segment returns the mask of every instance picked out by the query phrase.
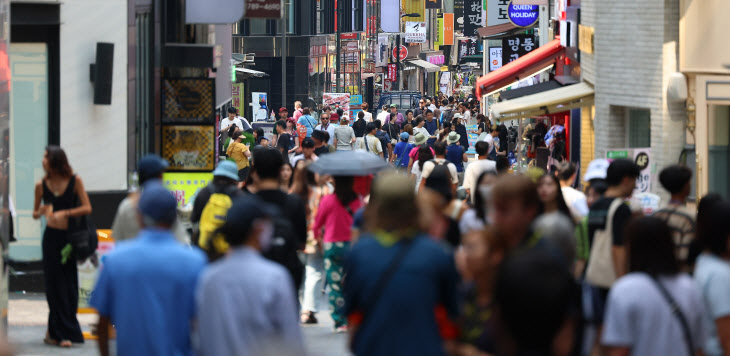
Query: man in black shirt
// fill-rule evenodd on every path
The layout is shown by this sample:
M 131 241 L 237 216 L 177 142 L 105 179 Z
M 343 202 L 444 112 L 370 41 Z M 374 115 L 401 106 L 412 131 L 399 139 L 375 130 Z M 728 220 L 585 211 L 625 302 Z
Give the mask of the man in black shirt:
M 275 145 L 276 149 L 281 152 L 285 162 L 289 162 L 289 158 L 288 153 L 290 145 L 291 137 L 286 130 L 286 120 L 280 120 L 276 122 L 275 129 L 277 136 Z
M 330 153 L 329 148 L 325 143 L 326 141 L 325 136 L 325 132 L 320 130 L 314 130 L 312 134 L 312 139 L 314 140 L 315 146 L 314 154 L 319 157 L 324 154 Z

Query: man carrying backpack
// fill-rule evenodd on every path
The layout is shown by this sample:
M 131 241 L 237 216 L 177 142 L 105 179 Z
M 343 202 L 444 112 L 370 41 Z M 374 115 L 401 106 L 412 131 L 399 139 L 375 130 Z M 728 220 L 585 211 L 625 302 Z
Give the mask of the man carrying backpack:
M 254 152 L 254 163 L 252 171 L 255 186 L 257 190 L 256 195 L 264 201 L 278 208 L 280 214 L 272 218 L 274 225 L 273 236 L 270 243 L 270 248 L 262 250 L 264 256 L 283 265 L 290 273 L 297 291 L 303 280 L 304 267 L 297 255 L 297 251 L 302 250 L 306 244 L 307 232 L 307 225 L 305 212 L 306 206 L 298 196 L 285 193 L 280 189 L 280 173 L 283 162 L 282 156 L 275 149 L 263 149 Z
M 382 130 L 382 126 L 380 121 L 375 122 L 377 129 L 375 136 L 380 142 L 383 150 L 383 156 L 387 161 L 390 153 L 392 153 L 393 145 L 391 144 L 391 140 L 390 136 L 386 132 Z M 392 115 L 389 117 L 391 118 L 394 116 Z
M 435 158 L 427 162 L 423 165 L 421 185 L 420 189 L 424 187 L 428 177 L 433 174 L 445 174 L 451 178 L 452 188 L 452 194 L 455 194 L 459 179 L 456 166 L 447 160 L 446 157 L 447 147 L 445 143 L 440 141 L 435 143 L 433 148 L 435 154 Z
M 213 172 L 213 181 L 205 188 L 200 190 L 193 204 L 191 219 L 193 226 L 193 245 L 197 246 L 206 251 L 211 259 L 219 257 L 227 251 L 227 245 L 222 238 L 210 241 L 214 232 L 224 224 L 227 211 L 230 207 L 234 198 L 243 193 L 237 188 L 238 180 L 237 165 L 230 161 L 222 161 Z

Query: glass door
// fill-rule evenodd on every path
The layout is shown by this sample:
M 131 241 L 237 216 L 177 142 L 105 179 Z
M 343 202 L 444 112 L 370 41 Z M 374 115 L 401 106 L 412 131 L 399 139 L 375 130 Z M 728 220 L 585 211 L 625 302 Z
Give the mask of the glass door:
M 730 180 L 727 179 L 730 175 L 730 105 L 709 105 L 708 111 L 709 127 L 709 150 L 708 155 L 709 165 L 708 169 L 709 179 L 709 192 L 713 193 L 717 193 L 730 200 Z

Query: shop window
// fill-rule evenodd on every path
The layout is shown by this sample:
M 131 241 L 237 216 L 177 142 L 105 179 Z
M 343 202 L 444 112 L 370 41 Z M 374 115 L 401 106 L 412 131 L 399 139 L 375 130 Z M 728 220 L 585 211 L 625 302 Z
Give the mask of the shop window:
M 628 121 L 628 144 L 629 148 L 643 148 L 651 146 L 651 115 L 649 110 L 641 109 L 627 109 Z
M 708 156 L 709 164 L 709 191 L 723 196 L 727 199 L 730 198 L 730 182 L 727 178 L 730 174 L 730 106 L 726 105 L 711 105 L 709 108 L 709 148 Z

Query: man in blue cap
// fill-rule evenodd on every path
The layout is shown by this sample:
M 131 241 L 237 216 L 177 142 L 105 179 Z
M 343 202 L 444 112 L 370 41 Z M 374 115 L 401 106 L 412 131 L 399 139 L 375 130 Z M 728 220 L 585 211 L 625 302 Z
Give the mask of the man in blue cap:
M 109 355 L 108 333 L 111 323 L 117 328 L 117 355 L 192 355 L 190 340 L 190 326 L 195 314 L 194 294 L 199 276 L 206 264 L 206 259 L 202 252 L 179 244 L 170 230 L 177 218 L 177 202 L 174 196 L 157 181 L 146 182 L 138 203 L 138 218 L 143 226 L 138 238 L 120 243 L 104 257 L 100 275 L 90 299 L 90 305 L 98 311 L 99 317 L 98 333 L 100 354 L 104 356 Z
M 133 238 L 139 234 L 141 226 L 137 218 L 137 206 L 140 196 L 140 192 L 132 191 L 119 205 L 112 226 L 112 235 L 115 241 L 121 241 Z M 168 162 L 159 156 L 154 154 L 150 154 L 142 158 L 138 163 L 138 172 L 140 188 L 148 182 L 154 181 L 161 182 L 163 173 L 168 167 Z M 190 239 L 187 232 L 180 222 L 176 220 L 172 228 L 173 233 L 178 241 L 184 244 L 188 244 Z
M 236 198 L 228 212 L 227 219 L 221 230 L 231 249 L 227 256 L 210 265 L 202 274 L 196 293 L 199 354 L 203 356 L 232 355 L 302 355 L 305 351 L 300 328 L 296 316 L 298 309 L 296 301 L 296 292 L 289 274 L 284 267 L 263 257 L 260 252 L 267 249 L 273 242 L 273 217 L 278 214 L 273 207 L 254 195 Z

